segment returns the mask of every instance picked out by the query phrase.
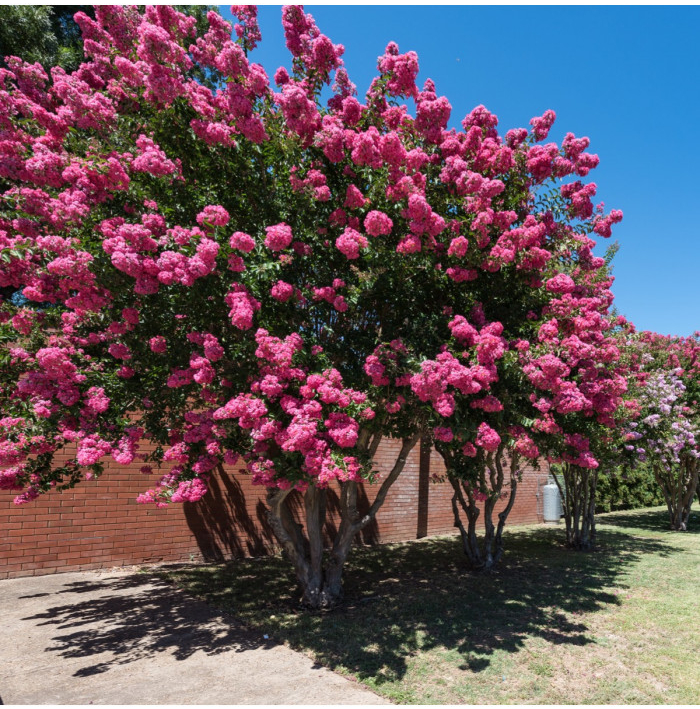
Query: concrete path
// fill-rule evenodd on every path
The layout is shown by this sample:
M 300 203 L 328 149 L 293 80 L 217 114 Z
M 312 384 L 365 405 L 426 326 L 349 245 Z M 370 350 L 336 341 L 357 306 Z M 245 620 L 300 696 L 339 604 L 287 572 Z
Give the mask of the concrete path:
M 0 581 L 0 703 L 9 704 L 356 704 L 385 704 L 389 703 L 351 681 L 317 665 L 303 655 L 268 640 L 160 580 L 141 574 L 114 571 L 70 573 Z

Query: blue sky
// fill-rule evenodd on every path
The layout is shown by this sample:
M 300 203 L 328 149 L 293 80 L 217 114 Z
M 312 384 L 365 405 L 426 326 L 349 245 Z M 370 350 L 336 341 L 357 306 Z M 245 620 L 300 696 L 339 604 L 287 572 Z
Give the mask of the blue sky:
M 499 128 L 528 127 L 530 118 L 552 108 L 558 116 L 550 137 L 559 142 L 567 131 L 591 138 L 591 151 L 600 155 L 601 165 L 588 177 L 598 185 L 597 200 L 624 211 L 624 221 L 614 227 L 613 237 L 621 246 L 614 263 L 616 307 L 640 328 L 667 334 L 688 335 L 700 328 L 700 14 L 699 7 L 509 7 L 478 6 L 407 7 L 309 6 L 304 7 L 333 42 L 345 44 L 344 62 L 362 97 L 376 71 L 376 60 L 390 40 L 398 42 L 401 51 L 416 50 L 420 64 L 419 84 L 432 77 L 439 93 L 447 96 L 453 108 L 450 125 L 455 127 L 473 107 L 482 103 L 499 117 Z M 271 78 L 277 66 L 292 64 L 284 43 L 280 6 L 264 6 L 258 12 L 264 41 L 251 58 L 263 65 Z M 221 11 L 230 19 L 228 6 Z

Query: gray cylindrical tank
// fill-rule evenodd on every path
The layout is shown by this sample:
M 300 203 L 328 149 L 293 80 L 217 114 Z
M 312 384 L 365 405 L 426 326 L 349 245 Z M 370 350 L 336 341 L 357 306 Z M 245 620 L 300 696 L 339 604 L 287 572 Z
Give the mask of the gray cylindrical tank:
M 550 476 L 549 482 L 543 486 L 543 517 L 545 523 L 558 523 L 563 512 L 559 490 L 558 486 Z

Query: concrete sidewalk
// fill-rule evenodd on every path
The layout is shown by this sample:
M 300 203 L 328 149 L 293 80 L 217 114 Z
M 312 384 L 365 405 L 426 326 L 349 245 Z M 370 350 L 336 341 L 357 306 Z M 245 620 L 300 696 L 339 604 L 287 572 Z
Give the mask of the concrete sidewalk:
M 389 703 L 355 683 L 315 664 L 303 655 L 268 640 L 153 576 L 118 571 L 70 573 L 0 581 L 0 704 L 385 704 Z

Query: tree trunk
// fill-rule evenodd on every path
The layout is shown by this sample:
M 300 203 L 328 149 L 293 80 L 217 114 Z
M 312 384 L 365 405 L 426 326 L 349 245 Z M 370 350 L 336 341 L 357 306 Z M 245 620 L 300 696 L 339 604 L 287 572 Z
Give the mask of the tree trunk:
M 462 483 L 452 475 L 447 476 L 455 492 L 452 498 L 452 506 L 454 518 L 454 526 L 458 528 L 460 532 L 464 554 L 466 555 L 473 570 L 483 569 L 482 554 L 476 531 L 476 524 L 480 511 L 474 502 L 472 489 L 466 486 L 462 490 Z M 469 527 L 465 528 L 460 515 L 460 506 L 467 517 Z
M 510 482 L 508 500 L 505 508 L 498 515 L 499 520 L 496 531 L 495 540 L 494 564 L 498 563 L 503 555 L 504 549 L 502 538 L 504 528 L 508 517 L 514 505 L 518 482 L 517 459 L 512 459 L 511 464 Z
M 555 474 L 554 479 L 559 489 L 563 505 L 566 530 L 567 546 L 572 549 L 583 551 L 589 551 L 594 548 L 596 532 L 595 525 L 595 510 L 596 490 L 598 473 L 596 469 L 580 468 L 564 462 L 562 468 L 564 483 L 564 488 Z
M 472 466 L 473 474 L 468 481 L 457 476 L 454 456 L 444 449 L 438 449 L 446 463 L 448 478 L 453 488 L 452 508 L 455 520 L 454 525 L 459 529 L 464 552 L 473 571 L 485 571 L 494 567 L 501 559 L 504 553 L 503 532 L 507 520 L 515 501 L 519 473 L 517 455 L 512 452 L 509 468 L 508 500 L 506 506 L 498 515 L 498 523 L 494 524 L 493 514 L 497 502 L 501 499 L 506 477 L 503 464 L 506 446 L 500 446 L 495 453 L 489 453 L 485 459 L 479 455 Z M 477 497 L 477 484 L 479 491 L 487 491 L 483 506 L 484 514 L 484 535 L 480 541 L 477 535 L 476 526 L 480 513 Z M 466 529 L 461 517 L 460 510 L 464 513 L 467 519 Z
M 301 526 L 294 519 L 286 501 L 292 489 L 282 490 L 271 488 L 268 492 L 267 499 L 268 505 L 267 518 L 278 541 L 282 548 L 283 554 L 292 564 L 303 594 L 303 602 L 312 606 L 316 605 L 320 596 L 319 580 L 318 575 L 312 567 L 310 556 L 306 549 L 307 544 L 302 532 Z
M 271 489 L 268 493 L 268 506 L 267 517 L 284 554 L 291 562 L 301 589 L 301 602 L 306 607 L 319 610 L 329 610 L 338 605 L 343 596 L 342 573 L 356 535 L 375 519 L 377 513 L 383 504 L 390 488 L 404 468 L 408 456 L 418 439 L 416 435 L 402 441 L 402 446 L 393 468 L 380 487 L 374 501 L 366 514 L 362 515 L 357 510 L 357 482 L 349 481 L 340 483 L 340 524 L 329 552 L 324 555 L 323 534 L 326 512 L 326 491 L 310 484 L 304 495 L 304 514 L 306 534 L 302 525 L 296 522 L 288 503 L 290 490 Z M 364 436 L 365 449 L 372 456 L 376 451 L 381 437 Z
M 683 455 L 679 464 L 673 465 L 669 463 L 664 467 L 657 465 L 653 466 L 654 475 L 663 492 L 669 514 L 670 529 L 676 531 L 686 531 L 690 515 L 692 503 L 698 489 L 698 483 L 700 467 L 697 459 L 687 455 Z

